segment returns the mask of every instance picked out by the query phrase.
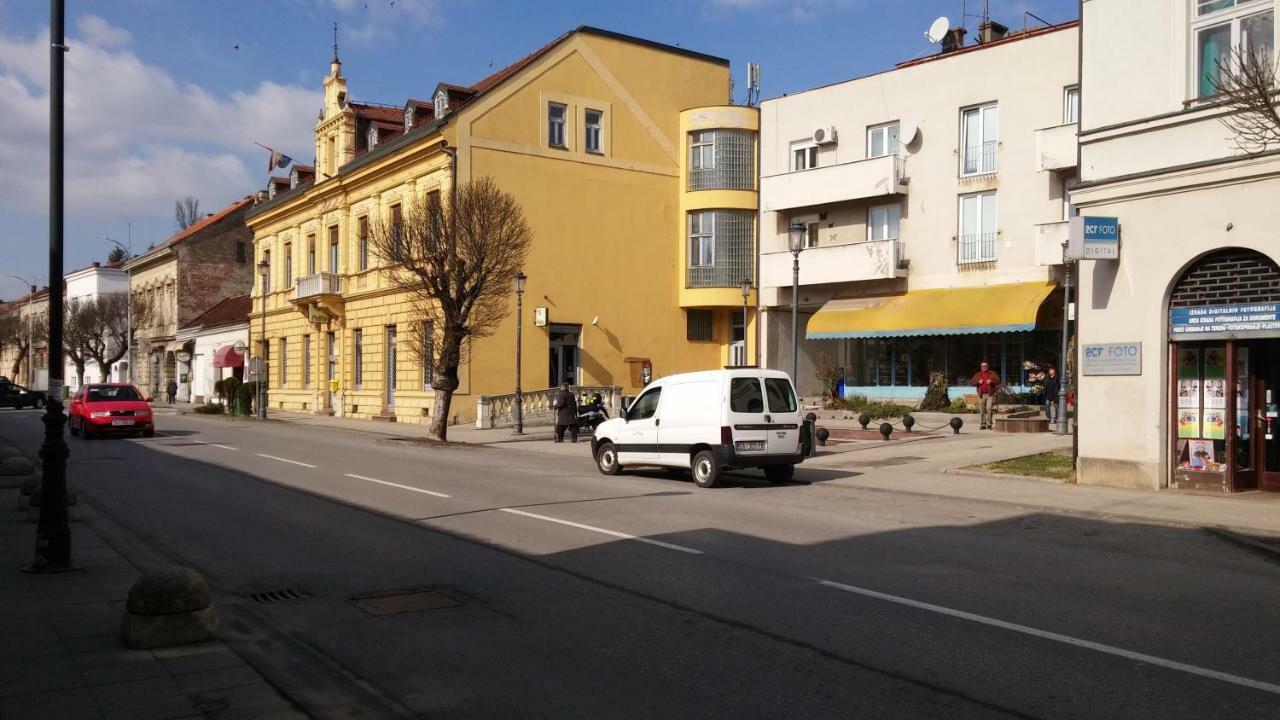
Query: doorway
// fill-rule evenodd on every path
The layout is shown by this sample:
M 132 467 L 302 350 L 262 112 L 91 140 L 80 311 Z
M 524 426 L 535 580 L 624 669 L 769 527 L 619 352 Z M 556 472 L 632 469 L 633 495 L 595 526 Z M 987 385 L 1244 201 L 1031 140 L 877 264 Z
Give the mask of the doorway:
M 1252 362 L 1249 368 L 1249 405 L 1237 411 L 1246 440 L 1242 449 L 1253 472 L 1257 488 L 1264 491 L 1280 492 L 1280 340 L 1252 342 L 1247 349 L 1248 357 Z
M 549 327 L 549 387 L 553 388 L 567 382 L 571 387 L 578 384 L 579 349 L 578 344 L 581 331 L 581 325 L 556 324 Z
M 384 380 L 385 389 L 384 406 L 386 413 L 392 413 L 395 408 L 395 397 L 397 374 L 396 333 L 396 326 L 392 325 L 385 328 L 386 344 L 386 372 Z
M 338 356 L 336 344 L 336 333 L 331 331 L 326 334 L 327 359 L 326 384 L 326 409 L 332 411 L 335 406 L 335 381 L 337 377 Z

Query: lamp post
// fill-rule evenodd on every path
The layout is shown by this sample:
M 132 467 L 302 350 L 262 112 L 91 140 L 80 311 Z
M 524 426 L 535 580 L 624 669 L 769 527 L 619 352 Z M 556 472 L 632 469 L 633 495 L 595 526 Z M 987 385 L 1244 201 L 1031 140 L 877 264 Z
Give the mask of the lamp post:
M 527 280 L 527 276 L 520 270 L 514 277 L 516 300 L 516 346 L 515 379 L 514 424 L 514 434 L 523 434 L 522 409 L 521 366 L 522 362 L 522 298 Z
M 134 380 L 132 341 L 133 330 L 132 323 L 132 297 L 131 288 L 126 293 L 126 310 L 127 314 L 126 341 L 126 362 L 128 370 L 128 381 L 132 384 Z M 131 250 L 131 227 L 130 225 L 129 248 L 108 236 L 100 236 L 100 239 L 106 240 L 114 244 L 126 253 L 125 258 L 126 262 L 133 258 Z
M 793 279 L 791 303 L 792 327 L 792 349 L 791 366 L 793 382 L 798 385 L 798 303 L 799 255 L 802 250 L 807 228 L 803 223 L 793 222 L 788 229 L 789 248 L 793 256 Z
M 34 373 L 33 358 L 33 339 L 34 335 L 33 326 L 34 317 L 33 306 L 34 298 L 37 291 L 37 286 L 33 280 L 29 285 L 30 289 L 28 296 L 28 331 L 27 368 L 28 376 L 26 384 L 29 389 L 32 384 L 31 377 Z M 6 276 L 20 280 L 24 285 L 28 285 L 27 279 L 18 275 L 10 274 Z
M 1059 385 L 1056 426 L 1056 432 L 1063 435 L 1067 433 L 1068 427 L 1066 415 L 1066 403 L 1068 384 L 1068 347 L 1072 278 L 1072 262 L 1067 256 L 1067 243 L 1063 242 L 1064 272 L 1064 301 L 1059 374 Z
M 261 278 L 262 304 L 262 316 L 260 340 L 259 363 L 256 391 L 257 419 L 266 420 L 265 395 L 265 383 L 267 375 L 266 360 L 267 343 L 266 339 L 267 285 L 270 268 L 269 262 L 265 258 L 258 263 L 258 267 Z
M 741 365 L 745 366 L 748 365 L 747 361 L 748 299 L 750 294 L 752 283 L 751 278 L 744 278 L 741 282 L 741 290 L 743 301 L 743 352 Z

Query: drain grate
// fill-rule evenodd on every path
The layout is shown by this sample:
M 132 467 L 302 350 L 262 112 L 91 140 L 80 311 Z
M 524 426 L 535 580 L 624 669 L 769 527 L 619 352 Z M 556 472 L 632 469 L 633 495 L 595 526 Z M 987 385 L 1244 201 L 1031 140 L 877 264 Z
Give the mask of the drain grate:
M 424 589 L 420 590 L 395 591 L 357 596 L 350 599 L 355 605 L 370 615 L 381 616 L 447 608 L 461 606 L 464 602 L 440 591 Z
M 252 601 L 259 604 L 269 604 L 295 600 L 309 599 L 312 596 L 296 588 L 284 588 L 259 592 L 249 593 L 245 596 Z

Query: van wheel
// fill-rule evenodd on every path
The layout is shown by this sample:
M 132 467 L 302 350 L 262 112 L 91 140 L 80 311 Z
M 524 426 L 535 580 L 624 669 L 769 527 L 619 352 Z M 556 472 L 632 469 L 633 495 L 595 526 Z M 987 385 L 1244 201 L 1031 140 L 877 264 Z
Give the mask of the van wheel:
M 790 483 L 794 477 L 795 465 L 776 465 L 764 467 L 764 473 L 766 478 L 769 483 L 775 485 L 784 485 Z
M 709 450 L 704 450 L 699 452 L 694 456 L 692 464 L 692 474 L 695 484 L 703 488 L 712 488 L 718 484 L 721 474 L 721 469 L 713 453 Z
M 597 466 L 601 473 L 606 475 L 615 476 L 620 473 L 621 468 L 615 447 L 611 442 L 602 442 L 597 449 L 596 458 Z

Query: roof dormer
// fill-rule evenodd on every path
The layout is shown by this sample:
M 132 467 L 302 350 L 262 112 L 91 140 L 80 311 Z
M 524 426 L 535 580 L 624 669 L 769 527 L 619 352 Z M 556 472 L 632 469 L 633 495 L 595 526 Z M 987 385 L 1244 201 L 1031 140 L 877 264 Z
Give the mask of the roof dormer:
M 439 88 L 433 98 L 433 102 L 434 114 L 436 118 L 442 118 L 446 116 L 450 110 L 449 95 L 448 91 L 443 88 Z

